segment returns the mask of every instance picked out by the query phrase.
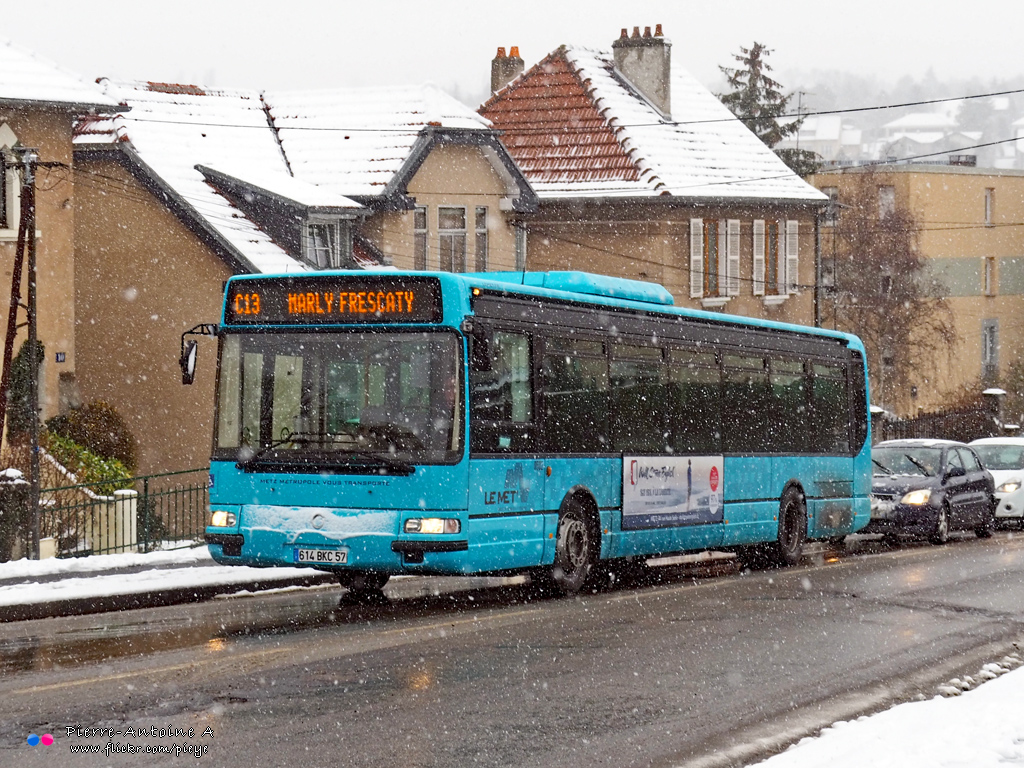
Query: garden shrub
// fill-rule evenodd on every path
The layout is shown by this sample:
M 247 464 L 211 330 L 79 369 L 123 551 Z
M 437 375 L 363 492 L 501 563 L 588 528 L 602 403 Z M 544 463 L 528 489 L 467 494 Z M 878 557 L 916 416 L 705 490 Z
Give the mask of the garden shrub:
M 46 426 L 49 431 L 74 442 L 100 457 L 118 461 L 126 470 L 126 474 L 133 474 L 137 467 L 136 441 L 125 421 L 113 407 L 101 401 L 95 401 L 48 420 Z
M 133 483 L 128 468 L 118 459 L 105 458 L 96 454 L 72 440 L 55 433 L 49 432 L 44 437 L 44 446 L 55 459 L 75 475 L 79 484 L 88 486 L 94 493 L 107 496 L 112 495 L 115 490 L 130 488 Z

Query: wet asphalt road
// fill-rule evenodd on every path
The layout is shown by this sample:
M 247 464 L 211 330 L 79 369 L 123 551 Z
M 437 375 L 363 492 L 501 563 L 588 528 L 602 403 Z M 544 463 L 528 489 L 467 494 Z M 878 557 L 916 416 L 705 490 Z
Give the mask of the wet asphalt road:
M 0 765 L 44 766 L 145 764 L 403 766 L 680 766 L 743 765 L 829 723 L 920 695 L 933 696 L 938 683 L 998 658 L 1024 636 L 1024 535 L 1001 533 L 988 541 L 967 537 L 943 547 L 914 545 L 891 549 L 866 541 L 840 557 L 822 550 L 794 569 L 741 574 L 732 563 L 668 566 L 657 584 L 564 599 L 540 597 L 528 584 L 453 583 L 457 592 L 439 580 L 405 580 L 387 588 L 392 598 L 382 605 L 338 604 L 339 589 L 314 590 L 102 615 L 20 622 L 0 627 Z M 132 754 L 71 754 L 71 748 L 91 745 L 136 747 Z M 28 733 L 53 733 L 53 745 L 26 746 Z M 155 737 L 123 732 L 126 727 L 159 729 Z M 108 729 L 87 738 L 67 726 Z

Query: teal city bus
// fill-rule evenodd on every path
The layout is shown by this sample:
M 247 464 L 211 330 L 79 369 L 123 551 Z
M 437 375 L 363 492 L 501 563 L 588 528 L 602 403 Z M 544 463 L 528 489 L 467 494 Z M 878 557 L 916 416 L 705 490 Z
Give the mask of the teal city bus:
M 748 561 L 796 563 L 807 540 L 839 539 L 868 523 L 871 472 L 867 380 L 863 344 L 855 337 L 837 332 L 678 308 L 660 285 L 575 272 L 458 274 L 376 270 L 233 277 L 227 284 L 221 323 L 197 328 L 219 337 L 215 431 L 210 473 L 210 521 L 205 538 L 219 563 L 255 566 L 302 566 L 334 572 L 342 585 L 358 592 L 379 591 L 392 574 L 528 574 L 571 594 L 654 556 L 709 550 L 733 551 Z M 182 371 L 189 379 L 195 364 L 195 342 L 183 340 Z

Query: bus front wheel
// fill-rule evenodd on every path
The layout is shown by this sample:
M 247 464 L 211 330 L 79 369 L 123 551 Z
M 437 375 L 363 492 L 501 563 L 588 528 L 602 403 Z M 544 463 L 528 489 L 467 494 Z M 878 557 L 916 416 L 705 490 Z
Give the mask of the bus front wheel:
M 337 578 L 341 586 L 348 589 L 355 594 L 379 593 L 391 578 L 388 574 L 372 571 L 343 571 L 337 573 Z
M 556 547 L 555 558 L 550 577 L 557 589 L 564 594 L 575 594 L 584 587 L 598 557 L 600 542 L 582 503 L 575 499 L 568 499 L 559 520 L 556 538 Z

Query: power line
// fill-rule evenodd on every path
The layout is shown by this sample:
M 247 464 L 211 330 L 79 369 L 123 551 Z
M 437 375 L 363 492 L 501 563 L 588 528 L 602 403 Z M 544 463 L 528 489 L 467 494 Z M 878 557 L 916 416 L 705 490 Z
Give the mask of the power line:
M 870 112 L 923 106 L 960 101 L 1024 94 L 1024 89 L 1011 90 L 890 104 L 781 114 L 776 119 L 792 118 L 796 119 L 809 117 Z M 410 125 L 401 127 L 381 127 L 278 125 L 277 131 L 372 133 L 384 133 L 417 134 L 424 126 Z M 153 123 L 207 127 L 242 128 L 268 130 L 265 122 L 247 123 L 235 123 L 201 122 L 150 117 L 128 116 L 121 114 L 114 118 L 130 122 Z M 615 123 L 615 128 L 632 128 L 666 126 L 680 127 L 721 123 L 748 122 L 758 119 L 730 115 L 730 117 L 675 121 L 661 120 L 654 122 L 630 123 Z M 550 133 L 552 128 L 538 126 L 518 129 L 516 133 Z M 487 129 L 481 125 L 482 130 Z

